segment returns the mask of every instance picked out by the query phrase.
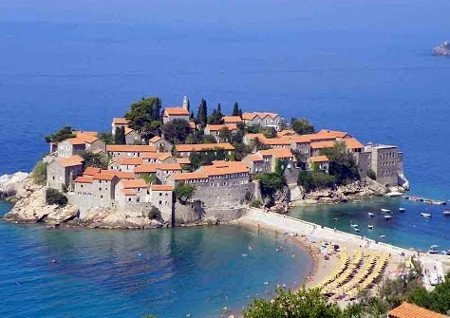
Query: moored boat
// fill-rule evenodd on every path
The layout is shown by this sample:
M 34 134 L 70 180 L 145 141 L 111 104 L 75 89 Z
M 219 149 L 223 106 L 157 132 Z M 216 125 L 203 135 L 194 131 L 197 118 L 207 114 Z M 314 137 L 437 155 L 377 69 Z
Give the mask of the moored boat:
M 425 218 L 430 218 L 431 217 L 431 213 L 427 212 L 423 212 L 422 211 L 421 216 Z
M 368 225 L 368 229 L 373 229 L 374 226 L 370 224 Z
M 444 212 L 443 210 L 443 215 L 446 216 L 450 216 L 450 210 L 445 210 Z
M 354 230 L 356 232 L 360 232 L 360 229 L 357 227 L 355 227 Z
M 374 213 L 369 212 L 368 215 L 370 217 L 374 217 Z
M 429 250 L 428 251 L 429 254 L 438 254 L 439 252 L 438 247 L 440 246 L 436 245 L 431 245 Z
M 389 220 L 393 217 L 390 215 L 384 215 L 384 219 L 387 220 Z
M 403 193 L 395 191 L 394 192 L 390 192 L 386 194 L 385 195 L 385 196 L 390 197 L 399 197 L 403 195 Z
M 404 208 L 399 208 L 400 213 L 401 212 L 405 212 L 407 210 Z
M 390 213 L 391 211 L 391 210 L 383 208 L 381 210 L 382 213 Z

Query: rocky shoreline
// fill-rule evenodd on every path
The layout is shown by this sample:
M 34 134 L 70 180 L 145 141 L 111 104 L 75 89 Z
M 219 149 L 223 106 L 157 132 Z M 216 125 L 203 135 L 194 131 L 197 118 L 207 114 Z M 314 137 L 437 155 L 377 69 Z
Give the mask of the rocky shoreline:
M 448 41 L 446 41 L 437 46 L 432 50 L 433 55 L 438 56 L 450 56 L 450 42 Z
M 21 224 L 30 224 L 41 223 L 51 227 L 63 226 L 108 229 L 150 229 L 170 226 L 159 218 L 148 218 L 144 212 L 135 211 L 131 214 L 120 207 L 96 208 L 89 211 L 89 216 L 85 218 L 80 218 L 78 209 L 68 203 L 63 207 L 56 205 L 48 205 L 45 198 L 47 187 L 35 184 L 27 173 L 17 173 L 12 175 L 0 177 L 0 198 L 15 203 L 13 207 L 3 218 L 9 222 Z M 366 178 L 366 179 L 333 189 L 325 189 L 307 193 L 300 187 L 293 184 L 276 193 L 274 205 L 264 210 L 283 214 L 288 213 L 289 207 L 303 205 L 334 204 L 376 196 L 383 196 L 388 191 L 385 187 L 373 180 Z M 222 213 L 223 219 L 215 217 L 199 218 L 192 207 L 181 206 L 177 203 L 177 210 L 185 217 L 175 222 L 175 226 L 188 226 L 217 225 L 221 223 L 228 223 L 232 219 L 225 219 L 226 213 Z M 239 207 L 239 213 L 235 213 L 234 220 L 245 213 L 246 207 Z M 400 187 L 397 191 L 404 191 Z

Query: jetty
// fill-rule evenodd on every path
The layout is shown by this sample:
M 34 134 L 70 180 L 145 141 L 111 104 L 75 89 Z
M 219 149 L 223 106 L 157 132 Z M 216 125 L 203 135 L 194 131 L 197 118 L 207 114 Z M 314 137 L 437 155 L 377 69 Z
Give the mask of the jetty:
M 447 201 L 437 200 L 435 200 L 418 196 L 405 196 L 403 197 L 407 200 L 418 202 L 422 202 L 428 204 L 442 206 L 447 205 Z

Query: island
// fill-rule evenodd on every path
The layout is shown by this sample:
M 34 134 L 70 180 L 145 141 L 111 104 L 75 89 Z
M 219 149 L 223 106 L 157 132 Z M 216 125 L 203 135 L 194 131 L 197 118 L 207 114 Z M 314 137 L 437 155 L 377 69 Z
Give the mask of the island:
M 440 56 L 450 56 L 450 42 L 446 41 L 444 41 L 444 42 L 434 48 L 433 49 L 432 51 L 433 55 Z
M 293 118 L 289 123 L 274 112 L 244 112 L 236 102 L 230 115 L 224 115 L 219 103 L 210 113 L 204 98 L 200 103 L 195 117 L 188 98 L 184 96 L 182 105 L 163 107 L 160 97 L 149 97 L 132 104 L 125 116 L 112 118 L 111 131 L 105 132 L 76 130 L 66 126 L 45 138 L 49 146 L 49 153 L 37 163 L 30 175 L 18 174 L 3 178 L 0 187 L 1 196 L 15 202 L 11 211 L 4 216 L 4 220 L 20 223 L 45 223 L 49 226 L 67 225 L 100 228 L 142 229 L 162 227 L 225 223 L 240 219 L 250 207 L 285 214 L 291 205 L 337 203 L 369 196 L 391 194 L 399 195 L 408 190 L 409 184 L 403 173 L 403 154 L 397 146 L 371 143 L 364 145 L 349 132 L 326 129 L 316 130 L 307 119 Z

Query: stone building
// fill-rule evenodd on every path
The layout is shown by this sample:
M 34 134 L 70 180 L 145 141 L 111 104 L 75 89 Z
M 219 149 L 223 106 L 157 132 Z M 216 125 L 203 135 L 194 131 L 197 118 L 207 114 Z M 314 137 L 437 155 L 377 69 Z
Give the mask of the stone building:
M 75 178 L 83 173 L 83 158 L 77 155 L 74 155 L 70 157 L 58 157 L 53 159 L 47 166 L 47 186 L 54 188 L 61 191 L 65 188 L 70 189 Z
M 372 144 L 367 144 L 359 154 L 358 166 L 362 177 L 367 176 L 370 170 L 376 175 L 376 181 L 387 186 L 397 186 L 399 181 L 398 178 L 400 174 L 403 174 L 403 154 L 397 146 L 392 145 Z
M 137 167 L 144 164 L 144 159 L 141 157 L 117 157 L 112 159 L 108 167 L 108 169 L 112 170 L 129 172 L 133 172 L 135 169 Z
M 149 140 L 149 145 L 151 145 L 155 147 L 157 152 L 169 152 L 172 150 L 173 146 L 174 145 L 165 139 L 159 136 L 155 136 Z
M 206 125 L 205 129 L 204 130 L 205 135 L 209 135 L 213 137 L 218 143 L 221 142 L 229 142 L 229 139 L 230 135 L 238 131 L 236 124 L 219 124 L 217 125 Z
M 95 132 L 84 132 L 78 131 L 73 133 L 75 133 L 76 137 L 67 139 L 57 144 L 57 151 L 58 157 L 68 158 L 74 155 L 79 155 L 86 151 L 97 152 L 105 152 L 105 143 L 96 136 L 98 134 Z
M 176 119 L 179 119 L 184 120 L 188 122 L 190 121 L 190 113 L 188 110 L 185 106 L 182 106 L 178 107 L 168 107 L 164 109 L 163 118 L 163 123 L 165 124 Z
M 128 145 L 132 145 L 141 143 L 143 141 L 139 133 L 136 131 L 130 128 L 126 127 L 124 133 L 125 131 L 125 143 Z
M 281 126 L 282 119 L 281 118 L 278 114 L 274 113 L 266 112 L 253 112 L 249 113 L 244 113 L 242 114 L 242 118 L 243 122 L 247 125 L 260 125 L 264 127 L 272 127 L 276 129 L 276 130 L 280 130 Z
M 111 131 L 113 136 L 115 135 L 116 131 L 117 128 L 121 128 L 124 129 L 129 128 L 129 120 L 128 120 L 125 118 L 113 118 L 112 125 L 111 123 L 112 129 Z
M 320 156 L 313 156 L 308 159 L 308 169 L 309 171 L 313 171 L 315 170 L 319 172 L 327 173 L 328 175 L 329 171 L 329 168 L 330 162 L 327 156 L 323 155 L 318 155 Z
M 149 153 L 156 153 L 156 150 L 154 146 L 150 145 L 106 145 L 106 151 L 108 155 L 114 158 L 121 157 L 142 157 L 144 154 Z
M 203 152 L 207 153 L 210 152 L 225 151 L 227 155 L 231 155 L 236 149 L 229 143 L 213 143 L 211 144 L 183 144 L 175 145 L 175 150 L 178 157 L 186 158 L 190 157 L 192 153 L 199 152 Z

